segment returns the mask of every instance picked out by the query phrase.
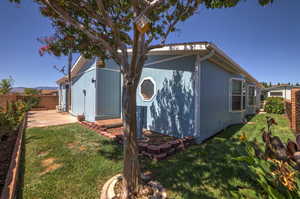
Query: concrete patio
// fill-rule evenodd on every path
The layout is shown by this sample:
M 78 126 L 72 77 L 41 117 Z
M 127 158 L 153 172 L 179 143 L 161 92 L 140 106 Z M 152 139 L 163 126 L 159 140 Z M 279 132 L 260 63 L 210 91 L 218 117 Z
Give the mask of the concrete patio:
M 37 127 L 43 127 L 50 126 L 61 125 L 66 124 L 73 123 L 77 122 L 77 118 L 70 115 L 71 114 L 65 113 L 57 113 L 56 110 L 47 110 L 45 111 L 30 111 L 28 115 L 28 121 L 27 126 L 28 128 Z

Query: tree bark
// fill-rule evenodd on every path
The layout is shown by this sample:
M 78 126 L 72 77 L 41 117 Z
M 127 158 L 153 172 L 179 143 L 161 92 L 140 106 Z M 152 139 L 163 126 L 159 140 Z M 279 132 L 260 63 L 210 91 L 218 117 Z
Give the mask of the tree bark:
M 71 108 L 71 95 L 72 97 L 71 93 L 72 81 L 71 83 L 72 79 L 71 76 L 72 60 L 72 52 L 70 49 L 68 57 L 68 85 L 69 83 L 68 90 L 68 101 L 67 112 L 69 112 Z
M 139 191 L 140 173 L 140 169 L 138 157 L 138 149 L 136 137 L 136 93 L 137 87 L 135 83 L 132 78 L 128 78 L 128 76 L 124 75 L 123 80 L 122 106 L 123 117 L 124 135 L 124 157 L 123 180 L 123 188 L 122 199 L 132 199 L 137 198 L 137 194 Z M 137 78 L 135 81 L 139 81 Z

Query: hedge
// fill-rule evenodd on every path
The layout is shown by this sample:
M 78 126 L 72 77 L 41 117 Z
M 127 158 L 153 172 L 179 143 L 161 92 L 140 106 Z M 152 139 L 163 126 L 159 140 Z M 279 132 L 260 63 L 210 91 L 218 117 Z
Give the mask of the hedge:
M 284 106 L 284 102 L 283 98 L 279 97 L 269 97 L 266 99 L 266 103 L 264 108 L 265 112 L 270 113 L 279 114 L 283 114 L 285 110 Z

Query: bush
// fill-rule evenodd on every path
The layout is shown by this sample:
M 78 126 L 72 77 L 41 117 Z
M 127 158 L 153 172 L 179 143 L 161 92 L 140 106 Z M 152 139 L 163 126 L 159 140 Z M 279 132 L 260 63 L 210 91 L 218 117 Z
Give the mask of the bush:
M 277 125 L 276 121 L 270 117 L 266 117 L 267 121 L 267 128 L 263 128 L 261 131 L 264 147 L 259 146 L 259 143 L 256 139 L 252 141 L 245 139 L 244 144 L 246 153 L 247 154 L 233 159 L 239 163 L 243 162 L 247 164 L 242 164 L 249 172 L 249 176 L 255 183 L 257 187 L 251 198 L 282 199 L 291 199 L 300 198 L 300 172 L 298 150 L 297 146 L 300 144 L 300 139 L 296 138 L 295 142 L 289 140 L 287 144 L 284 144 L 278 136 L 272 136 L 272 130 L 275 124 Z M 243 189 L 230 191 L 234 198 L 245 198 L 243 194 Z
M 8 133 L 16 130 L 23 119 L 24 117 L 25 111 L 26 113 L 29 109 L 28 105 L 22 101 L 16 101 L 18 102 L 13 102 L 8 104 L 6 113 L 5 111 L 0 110 L 0 141 L 2 140 L 2 136 L 3 136 Z
M 40 101 L 40 97 L 32 95 L 27 95 L 29 96 L 25 96 L 24 95 L 23 100 L 27 105 L 28 106 L 31 108 L 37 107 L 38 106 Z
M 284 102 L 283 98 L 279 97 L 269 97 L 266 99 L 266 103 L 264 109 L 267 113 L 282 114 L 283 114 L 285 110 L 284 107 Z

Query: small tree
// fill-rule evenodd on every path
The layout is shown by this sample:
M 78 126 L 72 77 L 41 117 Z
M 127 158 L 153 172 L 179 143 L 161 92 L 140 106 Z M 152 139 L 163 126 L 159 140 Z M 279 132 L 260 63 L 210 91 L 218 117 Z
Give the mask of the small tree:
M 6 79 L 2 79 L 0 82 L 0 94 L 8 94 L 12 89 L 13 84 L 14 80 L 10 77 Z
M 95 0 L 85 1 L 63 0 L 34 0 L 39 4 L 41 13 L 50 19 L 57 33 L 64 35 L 71 35 L 73 47 L 87 58 L 95 56 L 99 57 L 103 59 L 111 58 L 120 66 L 120 70 L 123 76 L 122 108 L 124 131 L 124 157 L 123 180 L 123 198 L 136 198 L 136 194 L 139 190 L 140 174 L 136 136 L 136 91 L 144 64 L 147 58 L 147 53 L 152 49 L 162 47 L 165 43 L 170 33 L 175 32 L 177 23 L 184 21 L 197 12 L 199 6 L 203 4 L 208 8 L 214 8 L 235 7 L 241 0 L 131 0 Z M 265 5 L 274 1 L 272 0 L 257 0 L 261 5 Z M 60 49 L 65 49 L 64 41 L 59 40 L 55 42 L 62 45 Z M 130 56 L 128 52 L 129 47 L 132 50 Z M 21 0 L 9 0 L 14 2 L 18 2 Z

